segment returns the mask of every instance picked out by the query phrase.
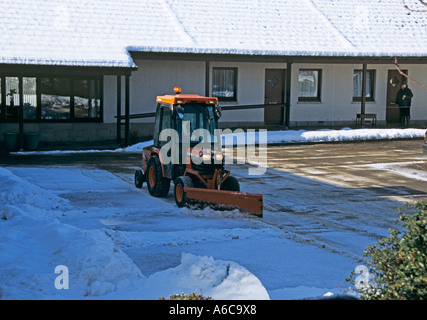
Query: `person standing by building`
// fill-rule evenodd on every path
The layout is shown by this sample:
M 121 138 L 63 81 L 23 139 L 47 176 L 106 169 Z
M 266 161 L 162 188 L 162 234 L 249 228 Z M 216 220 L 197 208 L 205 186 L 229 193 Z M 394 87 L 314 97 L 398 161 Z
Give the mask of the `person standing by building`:
M 400 121 L 402 126 L 409 125 L 411 101 L 413 97 L 413 93 L 412 93 L 411 89 L 409 89 L 406 83 L 403 83 L 396 96 L 396 103 L 399 107 L 400 115 Z

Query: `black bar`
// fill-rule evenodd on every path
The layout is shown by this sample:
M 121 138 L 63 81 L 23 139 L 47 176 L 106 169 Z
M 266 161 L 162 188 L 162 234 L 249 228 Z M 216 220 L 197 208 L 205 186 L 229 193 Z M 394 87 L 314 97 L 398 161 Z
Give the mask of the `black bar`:
M 363 64 L 362 75 L 362 91 L 361 96 L 362 94 L 361 101 L 361 114 L 365 114 L 366 110 L 366 89 L 367 71 L 367 63 Z M 363 117 L 361 120 L 361 124 L 363 127 L 365 120 Z
M 18 76 L 19 85 L 18 83 L 19 99 L 19 142 L 20 148 L 24 148 L 24 116 L 23 103 L 24 105 L 23 98 L 23 78 L 21 75 L 19 78 Z
M 127 75 L 125 77 L 125 146 L 128 146 L 129 144 L 129 129 L 130 109 L 130 77 L 131 76 Z
M 251 105 L 231 106 L 223 106 L 221 107 L 222 111 L 236 110 L 257 109 L 274 106 L 284 107 L 287 104 L 260 104 L 258 105 Z M 135 114 L 129 115 L 129 119 L 135 119 L 146 118 L 155 117 L 156 113 L 155 112 L 151 112 L 149 113 L 145 113 Z M 119 116 L 115 116 L 115 118 L 124 119 L 126 119 L 126 116 L 120 115 Z
M 205 96 L 208 97 L 210 93 L 210 63 L 209 61 L 205 61 Z
M 37 101 L 36 114 L 36 118 L 39 122 L 41 119 L 41 79 L 40 77 L 36 77 L 36 91 Z
M 286 78 L 286 86 L 285 93 L 286 97 L 285 102 L 285 114 L 284 125 L 289 128 L 290 126 L 290 117 L 291 97 L 291 89 L 292 69 L 292 63 L 290 60 L 288 63 L 287 61 Z
M 231 110 L 239 110 L 252 109 L 256 109 L 275 106 L 282 107 L 286 106 L 287 105 L 283 103 L 279 103 L 277 104 L 268 104 L 250 105 L 231 106 L 223 106 L 220 108 L 224 111 Z
M 146 118 L 155 117 L 156 113 L 154 112 L 150 113 L 145 113 L 135 114 L 129 115 L 129 119 L 137 119 Z M 124 115 L 118 115 L 120 116 L 115 116 L 113 117 L 118 118 L 122 120 L 126 118 Z M 120 123 L 118 120 L 118 124 Z
M 117 75 L 117 118 L 116 131 L 116 135 L 117 143 L 120 144 L 121 142 L 121 116 L 120 118 L 121 112 L 121 75 Z
M 0 77 L 1 83 L 1 91 L 0 89 L 1 95 L 1 99 L 0 103 L 2 110 L 2 116 L 1 121 L 4 122 L 6 121 L 7 108 L 6 105 L 6 90 L 5 77 Z

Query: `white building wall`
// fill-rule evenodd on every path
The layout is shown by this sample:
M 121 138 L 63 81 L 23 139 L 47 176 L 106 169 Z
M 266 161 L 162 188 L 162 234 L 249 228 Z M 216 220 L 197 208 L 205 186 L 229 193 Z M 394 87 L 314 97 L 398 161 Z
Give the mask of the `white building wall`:
M 160 61 L 139 60 L 135 61 L 138 66 L 138 71 L 132 73 L 130 84 L 131 88 L 130 97 L 131 113 L 155 112 L 156 108 L 156 97 L 160 95 L 170 94 L 174 94 L 173 87 L 180 86 L 184 93 L 191 93 L 204 95 L 205 87 L 205 66 L 204 62 L 182 61 Z M 138 120 L 141 122 L 153 122 L 152 118 Z
M 292 67 L 291 105 L 290 120 L 291 126 L 310 126 L 314 125 L 333 126 L 347 125 L 355 122 L 356 115 L 361 109 L 360 102 L 353 102 L 353 72 L 362 68 L 361 64 L 295 64 Z M 173 94 L 173 87 L 179 85 L 185 93 L 205 94 L 205 61 L 171 61 L 137 60 L 138 70 L 132 73 L 130 80 L 130 114 L 154 112 L 156 104 L 155 99 L 157 95 Z M 210 62 L 210 75 L 213 67 L 232 67 L 238 69 L 238 75 L 237 102 L 222 102 L 221 106 L 264 104 L 265 69 L 274 68 L 286 69 L 286 63 Z M 395 70 L 394 65 L 372 64 L 367 68 L 376 70 L 375 101 L 366 103 L 366 113 L 376 113 L 378 122 L 385 122 L 386 116 L 387 78 L 388 70 Z M 307 69 L 322 69 L 321 102 L 298 102 L 298 74 L 300 68 Z M 259 109 L 224 111 L 221 122 L 225 124 L 258 124 L 264 122 L 264 109 Z M 104 76 L 104 123 L 116 123 L 116 76 Z M 427 121 L 427 91 L 419 86 L 409 83 L 410 88 L 414 91 L 412 110 L 412 119 Z M 422 83 L 427 83 L 427 65 L 419 64 L 415 65 L 401 65 L 401 69 L 407 69 L 410 76 Z M 131 123 L 153 123 L 152 117 L 147 119 L 132 120 Z M 122 82 L 122 115 L 124 112 L 124 76 Z M 212 77 L 209 85 L 212 91 Z
M 245 63 L 223 62 L 211 62 L 210 64 L 211 76 L 212 74 L 212 69 L 216 67 L 232 67 L 238 69 L 237 92 L 237 102 L 220 102 L 221 106 L 246 105 L 251 105 L 264 104 L 265 69 L 274 68 L 286 69 L 286 64 L 274 63 Z M 231 123 L 236 124 L 240 122 L 261 123 L 264 121 L 264 109 L 249 109 L 247 110 L 236 110 L 224 111 L 221 120 L 224 123 Z M 212 77 L 209 82 L 212 84 Z
M 419 85 L 409 82 L 409 86 L 413 92 L 414 96 L 413 100 L 413 104 L 411 108 L 411 119 L 420 119 L 427 120 L 427 90 Z M 409 76 L 416 80 L 425 86 L 427 85 L 427 65 L 419 65 L 417 66 L 408 66 L 409 72 L 408 71 Z M 403 64 L 402 69 L 407 68 Z
M 116 76 L 104 76 L 103 81 L 103 91 L 104 89 L 103 97 L 103 117 L 104 123 L 115 123 L 116 119 L 113 117 L 117 115 L 117 80 Z M 123 92 L 121 96 L 124 96 Z M 121 105 L 124 106 L 124 103 Z
M 205 87 L 205 62 L 183 61 L 135 60 L 139 70 L 132 72 L 130 79 L 130 114 L 147 113 L 156 111 L 156 97 L 160 95 L 170 94 L 174 94 L 173 87 L 180 86 L 184 93 L 191 93 L 204 95 Z M 116 87 L 117 83 L 116 76 L 104 76 L 104 123 L 114 123 L 116 114 L 117 104 Z M 122 104 L 122 114 L 124 114 L 125 102 L 125 80 L 122 76 Z M 133 119 L 131 123 L 146 122 L 153 122 L 153 118 L 147 118 L 143 119 Z
M 356 119 L 356 114 L 361 112 L 361 102 L 352 102 L 353 92 L 353 71 L 362 69 L 362 64 L 293 64 L 292 76 L 291 111 L 291 125 L 297 126 L 314 125 L 323 123 L 329 125 L 339 125 L 342 123 L 350 123 Z M 377 64 L 379 65 L 369 64 L 367 70 L 376 70 L 374 99 L 376 100 L 372 102 L 366 102 L 366 113 L 373 113 L 377 114 L 377 121 L 386 122 L 387 80 L 388 70 L 396 70 L 394 65 Z M 298 74 L 300 68 L 305 69 L 322 69 L 322 89 L 320 102 L 302 102 L 298 101 Z M 412 120 L 427 120 L 427 91 L 416 84 L 409 83 L 409 87 L 413 90 L 414 96 L 411 110 Z M 422 83 L 427 83 L 427 65 L 401 65 L 401 69 L 406 69 L 411 77 Z

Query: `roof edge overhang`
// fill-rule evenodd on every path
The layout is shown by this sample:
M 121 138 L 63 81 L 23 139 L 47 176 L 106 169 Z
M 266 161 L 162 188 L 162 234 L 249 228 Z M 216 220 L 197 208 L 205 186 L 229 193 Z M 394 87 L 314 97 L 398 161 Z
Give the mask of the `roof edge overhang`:
M 41 74 L 54 75 L 73 75 L 77 76 L 83 74 L 90 76 L 91 75 L 95 76 L 98 75 L 130 75 L 134 71 L 138 69 L 136 65 L 131 67 L 101 66 L 81 66 L 75 65 L 71 66 L 61 65 L 26 64 L 0 64 L 0 73 L 5 74 L 21 75 L 26 76 L 37 75 Z
M 133 60 L 168 60 L 191 61 L 212 61 L 235 62 L 253 62 L 302 63 L 337 64 L 394 64 L 396 58 L 399 64 L 427 64 L 427 55 L 414 56 L 396 55 L 383 56 L 363 55 L 362 54 L 353 56 L 345 55 L 288 55 L 246 54 L 214 53 L 199 53 L 151 51 L 134 51 L 130 50 L 129 52 Z

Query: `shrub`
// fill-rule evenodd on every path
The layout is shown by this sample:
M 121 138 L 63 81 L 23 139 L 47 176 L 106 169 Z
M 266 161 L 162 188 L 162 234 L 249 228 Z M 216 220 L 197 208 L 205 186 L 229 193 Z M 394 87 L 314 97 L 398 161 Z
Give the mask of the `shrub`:
M 179 294 L 174 294 L 169 296 L 169 298 L 160 297 L 158 300 L 212 300 L 212 298 L 210 297 L 205 297 L 202 295 L 196 293 L 192 293 L 188 295 L 183 293 Z
M 377 243 L 368 247 L 363 257 L 368 258 L 366 262 L 367 269 L 370 273 L 364 275 L 362 274 L 357 277 L 354 271 L 347 280 L 353 284 L 361 299 L 390 300 L 422 300 L 427 299 L 427 267 L 426 263 L 427 251 L 427 201 L 421 201 L 406 207 L 414 208 L 416 213 L 410 214 L 404 214 L 399 208 L 399 220 L 403 222 L 405 233 L 390 229 L 390 235 L 382 239 Z M 370 275 L 368 285 L 361 285 L 357 282 L 361 279 L 368 280 L 367 275 Z

